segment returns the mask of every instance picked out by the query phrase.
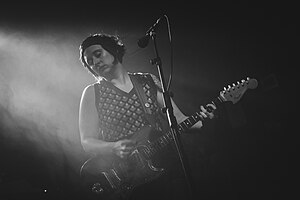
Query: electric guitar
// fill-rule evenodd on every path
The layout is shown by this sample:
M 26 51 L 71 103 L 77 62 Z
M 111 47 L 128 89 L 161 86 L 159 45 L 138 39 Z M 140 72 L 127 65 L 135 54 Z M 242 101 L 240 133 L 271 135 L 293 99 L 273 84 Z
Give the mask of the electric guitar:
M 132 139 L 136 141 L 137 143 L 134 149 L 128 157 L 124 159 L 122 159 L 117 156 L 104 157 L 102 156 L 94 156 L 85 161 L 81 167 L 80 172 L 80 177 L 85 190 L 87 190 L 91 195 L 95 195 L 99 199 L 122 199 L 122 197 L 127 197 L 134 188 L 157 178 L 163 174 L 165 169 L 154 166 L 152 158 L 166 146 L 173 141 L 173 135 L 171 131 L 159 134 L 158 138 L 150 140 L 150 135 L 157 131 L 150 126 L 144 126 L 141 130 L 134 134 Z M 237 103 L 248 89 L 254 89 L 257 87 L 258 83 L 256 79 L 247 78 L 247 79 L 232 85 L 220 92 L 220 95 L 212 101 L 216 105 L 228 101 L 232 102 L 233 104 Z M 178 125 L 179 133 L 181 133 L 192 127 L 197 121 L 204 120 L 199 110 Z

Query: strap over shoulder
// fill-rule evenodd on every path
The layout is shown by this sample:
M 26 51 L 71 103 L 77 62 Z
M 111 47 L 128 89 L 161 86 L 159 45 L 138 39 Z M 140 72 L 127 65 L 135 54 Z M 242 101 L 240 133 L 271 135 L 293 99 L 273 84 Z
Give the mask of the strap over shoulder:
M 159 79 L 154 74 L 148 73 L 131 73 L 132 77 L 136 77 L 138 81 L 142 84 L 147 83 L 151 86 L 154 86 L 152 87 L 150 88 L 154 88 L 160 91 L 162 91 L 162 85 Z
M 155 119 L 153 117 L 152 112 L 150 108 L 150 104 L 147 99 L 146 95 L 142 87 L 142 85 L 141 80 L 138 79 L 142 77 L 140 76 L 135 75 L 131 77 L 133 78 L 131 79 L 137 94 L 140 100 L 145 113 L 145 117 L 152 126 L 155 126 Z
M 169 130 L 169 126 L 165 114 L 160 111 L 154 114 L 148 106 L 147 108 L 147 100 L 145 92 L 143 89 L 142 85 L 145 83 L 149 84 L 151 90 L 152 90 L 153 94 L 156 94 L 157 90 L 162 92 L 162 87 L 159 80 L 155 75 L 148 73 L 136 73 L 131 75 L 133 75 L 132 81 L 140 100 L 145 112 L 145 117 L 152 126 L 157 128 L 160 127 L 165 130 Z
M 139 77 L 135 75 L 136 76 L 132 76 L 132 80 L 131 78 L 134 87 L 139 98 L 142 104 L 143 110 L 144 108 L 145 113 L 151 114 L 151 111 L 148 105 L 149 105 L 149 101 L 148 103 L 147 98 L 142 86 L 141 80 L 138 80 L 141 78 Z

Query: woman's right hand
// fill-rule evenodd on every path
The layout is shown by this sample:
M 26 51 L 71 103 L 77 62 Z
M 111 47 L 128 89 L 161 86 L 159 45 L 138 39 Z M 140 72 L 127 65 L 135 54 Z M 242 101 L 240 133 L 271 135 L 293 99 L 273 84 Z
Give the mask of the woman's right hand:
M 120 140 L 114 143 L 113 148 L 113 152 L 118 156 L 121 158 L 123 158 L 127 156 L 131 153 L 134 148 L 136 144 L 136 142 L 132 140 L 126 139 L 122 140 Z

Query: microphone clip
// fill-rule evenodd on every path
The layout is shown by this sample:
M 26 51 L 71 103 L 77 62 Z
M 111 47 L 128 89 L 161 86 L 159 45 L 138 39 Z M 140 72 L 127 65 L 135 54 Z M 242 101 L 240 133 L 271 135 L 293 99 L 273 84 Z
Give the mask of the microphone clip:
M 156 32 L 155 32 L 162 17 L 160 17 L 147 31 L 145 35 L 141 38 L 139 39 L 137 43 L 140 48 L 144 48 L 148 45 L 150 38 L 154 38 L 156 34 Z
M 161 65 L 161 58 L 159 57 L 157 57 L 152 59 L 151 58 L 150 63 L 153 65 Z
M 152 36 L 152 34 L 155 34 L 156 28 L 158 25 L 161 19 L 161 17 L 147 30 L 146 35 L 148 35 Z

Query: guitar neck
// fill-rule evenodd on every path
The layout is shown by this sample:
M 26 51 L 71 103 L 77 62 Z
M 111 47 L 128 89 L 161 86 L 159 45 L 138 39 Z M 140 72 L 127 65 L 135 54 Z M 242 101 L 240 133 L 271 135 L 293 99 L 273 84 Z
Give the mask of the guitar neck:
M 198 111 L 193 114 L 189 116 L 189 117 L 179 124 L 178 123 L 178 128 L 180 133 L 184 132 L 189 129 L 195 124 L 199 121 L 203 121 L 204 119 L 202 115 L 201 116 L 200 111 Z M 217 107 L 224 101 L 220 98 L 222 97 L 218 97 L 216 98 L 212 101 L 210 102 L 216 105 Z
M 170 131 L 160 137 L 149 145 L 148 148 L 145 153 L 149 158 L 152 156 L 161 149 L 170 143 L 173 139 L 172 131 Z M 201 116 L 200 111 L 198 111 L 193 114 L 189 116 L 189 117 L 179 124 L 178 125 L 178 130 L 180 134 L 191 128 L 191 127 L 199 121 L 203 121 L 204 119 L 202 115 Z M 223 101 L 221 97 L 219 96 L 213 100 L 212 103 L 214 104 L 218 107 Z

